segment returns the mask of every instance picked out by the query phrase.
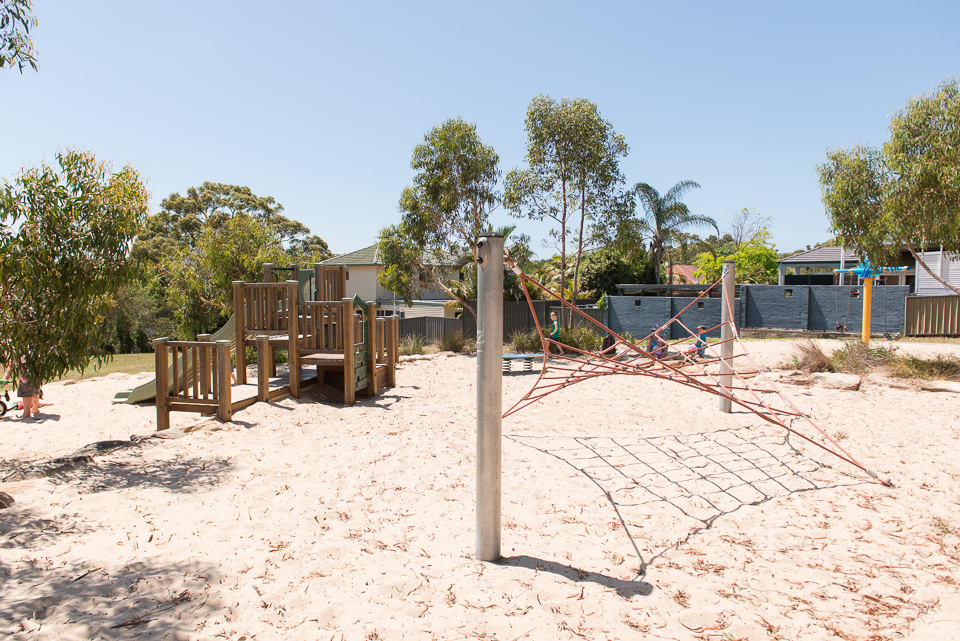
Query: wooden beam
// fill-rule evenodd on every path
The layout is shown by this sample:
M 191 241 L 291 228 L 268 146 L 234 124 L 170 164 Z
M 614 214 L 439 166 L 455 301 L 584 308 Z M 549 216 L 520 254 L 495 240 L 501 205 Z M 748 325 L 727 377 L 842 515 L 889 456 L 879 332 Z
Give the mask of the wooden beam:
M 169 391 L 168 372 L 169 365 L 168 358 L 167 337 L 154 340 L 156 377 L 156 397 L 157 419 L 157 432 L 170 428 L 169 417 L 169 411 L 167 407 Z
M 235 346 L 236 378 L 238 384 L 246 384 L 245 334 L 245 310 L 243 296 L 243 281 L 233 281 L 234 299 L 235 339 Z
M 268 350 L 270 349 L 267 336 L 261 335 L 256 336 L 257 344 L 258 370 L 257 372 L 258 386 L 258 390 L 257 397 L 258 401 L 265 402 L 268 400 L 269 383 L 269 376 L 268 372 L 269 362 L 269 357 Z
M 342 302 L 341 323 L 341 332 L 344 355 L 344 404 L 349 405 L 355 404 L 355 382 L 354 326 L 353 313 L 353 300 L 345 297 Z
M 217 356 L 216 365 L 218 373 L 216 382 L 217 386 L 218 416 L 221 420 L 228 422 L 232 421 L 232 392 L 230 372 L 231 362 L 230 364 L 231 340 L 222 340 L 217 342 Z

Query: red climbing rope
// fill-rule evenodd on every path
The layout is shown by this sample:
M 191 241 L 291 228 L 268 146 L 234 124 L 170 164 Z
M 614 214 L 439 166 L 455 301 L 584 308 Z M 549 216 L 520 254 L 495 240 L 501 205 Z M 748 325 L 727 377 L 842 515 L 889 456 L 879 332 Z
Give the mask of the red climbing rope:
M 654 336 L 659 343 L 654 350 L 646 350 L 622 335 L 615 332 L 565 300 L 555 292 L 523 273 L 508 256 L 504 260 L 519 278 L 539 335 L 544 353 L 542 366 L 537 380 L 531 389 L 503 414 L 505 418 L 553 393 L 585 380 L 613 374 L 636 375 L 671 381 L 715 395 L 725 397 L 769 422 L 842 459 L 888 486 L 893 486 L 889 481 L 884 481 L 858 461 L 813 421 L 811 417 L 797 408 L 757 366 L 744 346 L 734 321 L 723 322 L 706 330 L 710 332 L 729 324 L 732 338 L 708 343 L 706 347 L 670 350 L 697 340 L 697 334 L 683 323 L 680 318 L 684 312 L 720 285 L 721 279 L 711 285 L 666 323 L 645 336 L 641 342 L 649 342 Z M 531 299 L 527 284 L 535 286 L 585 321 L 601 330 L 614 339 L 614 344 L 596 353 L 567 345 L 545 335 Z M 732 341 L 741 351 L 726 359 L 735 380 L 725 385 L 721 381 L 719 370 L 713 371 L 712 367 L 723 362 L 718 347 Z M 801 432 L 792 424 L 798 420 L 811 425 L 826 443 L 820 442 Z M 660 339 L 661 331 L 669 334 L 674 323 L 686 333 L 686 337 L 672 341 Z M 733 363 L 737 359 L 745 359 L 751 369 L 739 372 Z M 760 376 L 764 386 L 752 387 L 746 379 Z M 571 353 L 551 354 L 549 348 L 554 345 L 566 349 Z M 734 319 L 732 302 L 727 300 L 729 318 Z M 778 399 L 783 406 L 770 402 Z

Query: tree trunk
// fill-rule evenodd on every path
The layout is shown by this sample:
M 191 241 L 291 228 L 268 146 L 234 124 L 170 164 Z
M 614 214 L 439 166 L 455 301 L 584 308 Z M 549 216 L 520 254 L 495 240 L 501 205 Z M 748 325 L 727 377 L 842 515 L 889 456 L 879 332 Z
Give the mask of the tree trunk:
M 902 240 L 919 265 L 921 265 L 926 272 L 939 283 L 951 290 L 960 296 L 960 290 L 934 273 L 918 255 L 910 243 L 906 238 L 902 238 Z
M 576 259 L 574 269 L 573 286 L 570 303 L 575 307 L 579 289 L 579 272 L 583 250 L 583 238 L 585 223 L 585 188 L 581 188 L 581 216 Z

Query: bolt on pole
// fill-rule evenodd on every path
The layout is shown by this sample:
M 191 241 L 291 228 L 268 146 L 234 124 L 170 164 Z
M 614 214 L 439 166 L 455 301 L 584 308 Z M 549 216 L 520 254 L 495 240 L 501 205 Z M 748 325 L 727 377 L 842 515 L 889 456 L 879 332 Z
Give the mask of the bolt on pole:
M 732 261 L 724 261 L 722 275 L 721 326 L 721 360 L 719 381 L 722 387 L 729 389 L 732 383 L 732 369 L 731 362 L 733 354 L 733 332 L 731 326 L 733 319 L 731 313 L 735 298 L 736 264 Z M 723 396 L 720 400 L 720 411 L 729 414 L 732 410 L 732 402 L 730 396 Z
M 501 556 L 501 453 L 502 381 L 503 325 L 503 239 L 501 235 L 490 232 L 482 234 L 477 245 L 478 255 L 477 390 L 476 557 L 482 561 L 497 561 Z

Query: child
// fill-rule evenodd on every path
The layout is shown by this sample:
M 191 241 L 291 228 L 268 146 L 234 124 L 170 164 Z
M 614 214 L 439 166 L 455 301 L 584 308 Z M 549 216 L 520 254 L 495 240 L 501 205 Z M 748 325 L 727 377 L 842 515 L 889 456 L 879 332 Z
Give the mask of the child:
M 23 420 L 32 422 L 36 420 L 31 414 L 39 414 L 39 386 L 35 386 L 29 383 L 21 372 L 19 378 L 17 396 L 22 399 L 23 413 L 19 418 Z M 3 376 L 3 380 L 9 380 L 12 372 L 11 367 L 8 366 Z M 21 364 L 25 363 L 25 357 L 21 357 Z
M 705 350 L 707 346 L 706 338 L 707 328 L 700 324 L 697 328 L 698 333 L 697 333 L 695 345 L 687 350 L 688 355 L 693 356 L 694 352 L 697 357 L 703 358 Z
M 551 312 L 550 315 L 551 323 L 549 332 L 547 338 L 557 342 L 557 347 L 560 354 L 566 354 L 559 343 L 560 339 L 560 328 L 558 320 L 558 316 L 556 312 Z M 550 352 L 550 345 L 549 341 L 546 345 L 546 351 L 548 355 Z

